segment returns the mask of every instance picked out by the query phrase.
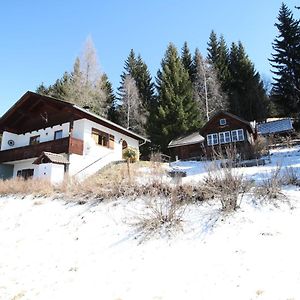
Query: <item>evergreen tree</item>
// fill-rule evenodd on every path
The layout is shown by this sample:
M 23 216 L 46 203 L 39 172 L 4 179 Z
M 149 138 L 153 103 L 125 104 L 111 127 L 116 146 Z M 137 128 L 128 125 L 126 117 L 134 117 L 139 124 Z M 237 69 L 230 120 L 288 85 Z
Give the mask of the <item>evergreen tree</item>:
M 263 120 L 266 116 L 268 112 L 268 100 L 262 81 L 258 72 L 256 72 L 253 64 L 247 55 L 241 42 L 237 43 L 239 44 L 232 43 L 230 54 L 230 64 L 229 66 L 230 76 L 229 95 L 230 111 L 235 114 L 247 120 Z
M 134 79 L 139 92 L 139 96 L 145 109 L 148 110 L 150 109 L 154 96 L 154 84 L 151 77 L 150 73 L 146 64 L 142 59 L 140 55 L 136 57 L 135 53 L 133 49 L 131 49 L 128 57 L 125 62 L 124 66 L 124 70 L 121 76 L 121 81 L 120 85 L 122 86 L 127 75 L 130 75 Z
M 68 87 L 71 77 L 71 75 L 67 72 L 65 72 L 62 78 L 56 80 L 54 84 L 47 87 L 42 83 L 42 84 L 37 87 L 36 92 L 43 95 L 47 95 L 55 98 L 60 99 L 67 101 Z
M 189 78 L 189 74 L 184 67 L 178 54 L 176 47 L 172 43 L 168 47 L 161 64 L 161 70 L 158 71 L 157 78 L 157 84 L 158 96 L 155 110 L 152 111 L 150 119 L 151 139 L 154 144 L 160 146 L 161 151 L 166 152 L 168 143 L 174 138 L 186 133 L 191 130 L 199 129 L 200 119 L 199 112 L 196 101 L 193 98 L 193 91 L 192 84 Z
M 181 60 L 183 65 L 188 72 L 191 80 L 193 83 L 194 79 L 194 74 L 193 61 L 192 56 L 189 49 L 187 42 L 184 42 L 184 45 L 182 49 L 181 56 Z
M 217 36 L 215 32 L 213 31 L 212 30 L 209 38 L 208 47 L 207 49 L 208 53 L 207 57 L 208 61 L 212 64 L 214 64 L 217 62 L 218 56 L 218 52 L 219 44 Z
M 229 53 L 227 45 L 223 36 L 221 35 L 219 41 L 216 34 L 213 30 L 210 36 L 208 44 L 208 49 L 207 47 L 208 53 L 207 58 L 209 63 L 213 66 L 217 73 L 218 78 L 221 84 L 222 89 L 225 93 L 228 92 L 228 85 L 230 80 L 229 65 Z
M 104 73 L 102 77 L 103 84 L 103 88 L 105 92 L 106 96 L 105 106 L 105 110 L 106 114 L 105 117 L 110 120 L 117 123 L 118 122 L 118 118 L 116 108 L 116 97 L 113 91 L 112 85 L 108 78 L 106 74 Z
M 278 105 L 281 114 L 290 115 L 294 112 L 300 112 L 300 34 L 299 21 L 294 19 L 292 12 L 285 4 L 282 4 L 278 17 L 278 21 L 275 25 L 279 33 L 273 43 L 273 48 L 274 52 L 270 61 L 273 68 L 274 75 L 275 73 L 273 87 L 271 93 L 272 100 Z

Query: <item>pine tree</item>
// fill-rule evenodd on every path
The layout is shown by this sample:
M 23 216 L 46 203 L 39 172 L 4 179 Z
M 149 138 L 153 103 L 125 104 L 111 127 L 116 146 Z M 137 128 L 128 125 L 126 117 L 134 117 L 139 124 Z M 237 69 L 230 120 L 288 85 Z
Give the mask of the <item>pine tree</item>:
M 207 49 L 208 53 L 207 57 L 208 61 L 212 64 L 214 64 L 217 62 L 218 56 L 218 52 L 219 44 L 217 36 L 215 32 L 213 31 L 212 30 L 209 38 L 208 47 Z
M 259 73 L 255 69 L 253 64 L 246 53 L 241 42 L 237 43 L 239 44 L 232 43 L 230 54 L 230 64 L 229 66 L 230 76 L 229 95 L 230 111 L 235 114 L 247 120 L 263 120 L 266 116 L 268 112 L 268 99 L 261 79 Z
M 271 97 L 278 106 L 282 114 L 288 115 L 300 111 L 300 32 L 299 21 L 294 19 L 292 12 L 285 4 L 282 4 L 278 17 L 278 21 L 275 25 L 279 33 L 273 43 L 273 48 L 274 52 L 270 61 L 273 68 L 274 75 L 275 73 L 273 87 L 271 93 Z
M 227 96 L 222 92 L 221 85 L 218 79 L 216 70 L 213 65 L 208 62 L 208 60 L 204 60 L 199 50 L 196 49 L 193 61 L 193 67 L 195 71 L 193 86 L 194 86 L 194 91 L 195 99 L 197 100 L 202 117 L 202 119 L 209 120 L 211 115 L 220 110 L 227 110 L 228 107 Z
M 114 122 L 118 122 L 118 118 L 116 108 L 116 97 L 113 91 L 112 85 L 108 78 L 108 76 L 104 73 L 102 77 L 103 87 L 102 87 L 105 92 L 106 98 L 105 105 L 104 109 L 105 109 L 105 117 L 109 120 L 113 121 Z
M 176 47 L 172 43 L 168 47 L 161 64 L 161 70 L 158 71 L 157 78 L 157 84 L 158 96 L 155 110 L 152 110 L 150 119 L 151 139 L 155 145 L 159 145 L 161 151 L 166 152 L 168 143 L 174 138 L 186 133 L 199 127 L 200 121 L 199 111 L 196 102 L 193 98 L 193 91 L 192 84 L 189 78 L 189 74 L 185 69 L 178 54 Z
M 208 50 L 207 60 L 213 66 L 217 73 L 218 79 L 220 81 L 223 92 L 227 93 L 228 91 L 228 87 L 230 79 L 229 66 L 229 53 L 227 45 L 225 40 L 223 36 L 222 36 L 218 39 L 216 34 L 213 30 L 212 32 L 209 39 L 208 46 L 207 50 Z
M 181 54 L 181 60 L 183 65 L 188 72 L 191 80 L 193 83 L 194 79 L 194 74 L 193 61 L 192 56 L 189 49 L 187 42 L 184 42 L 184 43 Z
M 154 84 L 151 77 L 150 73 L 146 64 L 142 59 L 141 55 L 136 56 L 134 51 L 135 50 L 131 49 L 128 57 L 125 62 L 124 66 L 124 70 L 121 76 L 121 87 L 127 75 L 129 75 L 135 80 L 137 88 L 138 88 L 139 96 L 145 109 L 149 110 L 154 96 Z

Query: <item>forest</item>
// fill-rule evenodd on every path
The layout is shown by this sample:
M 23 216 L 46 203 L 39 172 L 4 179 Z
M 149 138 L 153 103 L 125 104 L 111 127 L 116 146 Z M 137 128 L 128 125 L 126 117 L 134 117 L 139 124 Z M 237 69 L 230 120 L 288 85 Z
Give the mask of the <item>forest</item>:
M 275 25 L 277 30 L 277 34 L 272 43 L 273 53 L 269 54 L 270 67 L 273 74 L 271 88 L 260 76 L 241 41 L 233 42 L 229 45 L 222 34 L 211 31 L 207 44 L 207 53 L 205 57 L 197 48 L 191 52 L 187 41 L 183 44 L 181 49 L 177 49 L 173 42 L 168 44 L 157 73 L 154 78 L 150 73 L 147 65 L 140 54 L 131 49 L 124 63 L 124 68 L 120 76 L 120 83 L 118 88 L 115 92 L 106 73 L 100 71 L 96 52 L 91 35 L 87 39 L 82 54 L 76 58 L 72 70 L 66 72 L 51 85 L 45 86 L 42 82 L 37 88 L 36 92 L 74 103 L 142 135 L 148 137 L 151 141 L 151 149 L 166 152 L 168 143 L 174 138 L 200 129 L 213 114 L 220 110 L 225 110 L 237 115 L 249 121 L 262 121 L 271 116 L 287 116 L 297 118 L 300 108 L 300 26 L 291 9 L 284 2 L 280 8 Z

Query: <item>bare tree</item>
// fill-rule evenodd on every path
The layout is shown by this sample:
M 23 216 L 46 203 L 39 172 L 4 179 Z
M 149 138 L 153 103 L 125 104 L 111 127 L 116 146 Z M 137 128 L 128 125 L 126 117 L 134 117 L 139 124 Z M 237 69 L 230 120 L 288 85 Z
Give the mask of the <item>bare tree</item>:
M 228 103 L 227 98 L 221 88 L 221 85 L 217 77 L 216 71 L 212 65 L 206 60 L 204 60 L 201 54 L 197 48 L 196 50 L 194 60 L 194 70 L 195 74 L 194 85 L 194 92 L 196 100 L 199 102 L 200 109 L 203 113 L 208 121 L 211 115 L 215 112 L 219 110 L 226 110 L 228 107 Z
M 71 79 L 69 84 L 68 89 L 67 97 L 73 102 L 82 107 L 88 107 L 96 113 L 101 115 L 106 116 L 107 112 L 106 110 L 104 111 L 107 96 L 105 90 L 103 82 L 104 80 L 104 74 L 100 70 L 96 52 L 93 42 L 91 37 L 89 36 L 86 41 L 83 52 L 80 57 L 77 57 L 74 64 L 73 71 L 71 74 Z
M 141 98 L 140 100 L 138 89 L 135 81 L 131 75 L 127 74 L 120 89 L 120 99 L 122 104 L 120 105 L 121 121 L 122 125 L 128 129 L 132 129 L 142 134 L 145 132 L 146 114 L 144 107 L 143 109 Z

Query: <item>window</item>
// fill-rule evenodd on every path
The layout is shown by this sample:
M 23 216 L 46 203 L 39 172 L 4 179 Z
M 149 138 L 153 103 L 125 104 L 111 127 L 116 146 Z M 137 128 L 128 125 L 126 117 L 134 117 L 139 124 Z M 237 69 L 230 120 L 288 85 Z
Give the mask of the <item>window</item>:
M 209 146 L 218 144 L 218 134 L 216 133 L 212 133 L 214 134 L 208 134 L 207 137 L 207 145 Z
M 220 125 L 222 126 L 226 125 L 226 119 L 220 119 L 219 122 Z
M 38 136 L 34 136 L 30 137 L 30 139 L 29 144 L 32 145 L 39 144 L 40 142 L 40 135 L 36 135 Z
M 17 177 L 21 177 L 25 179 L 25 180 L 33 176 L 34 172 L 34 169 L 25 169 L 21 170 L 18 170 L 17 173 Z
M 237 129 L 239 130 L 235 130 L 231 131 L 232 142 L 243 141 L 244 141 L 244 133 L 243 129 Z
M 220 144 L 230 143 L 231 141 L 230 131 L 225 131 L 227 132 L 220 132 L 219 135 L 219 140 Z
M 63 135 L 63 130 L 57 130 L 59 131 L 55 131 L 54 134 L 54 140 L 61 139 Z
M 94 127 L 92 130 L 92 137 L 96 144 L 101 146 L 106 147 L 113 149 L 114 147 L 114 136 L 96 129 Z

